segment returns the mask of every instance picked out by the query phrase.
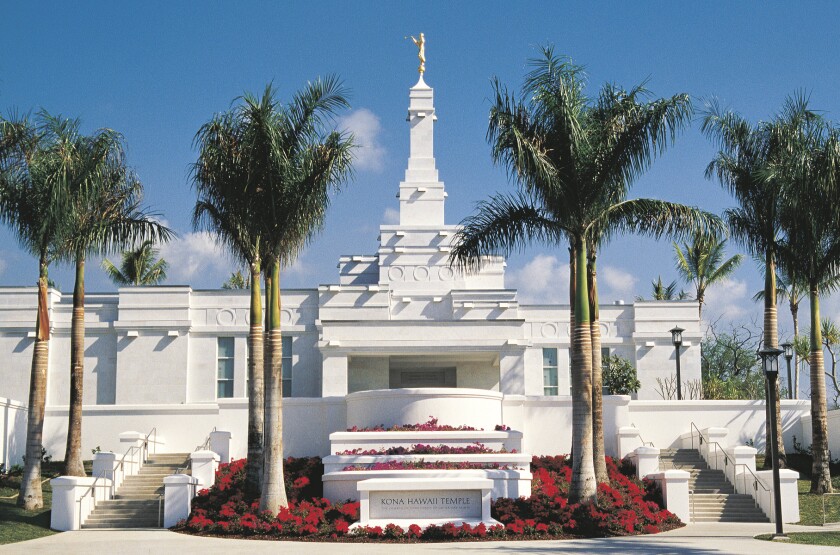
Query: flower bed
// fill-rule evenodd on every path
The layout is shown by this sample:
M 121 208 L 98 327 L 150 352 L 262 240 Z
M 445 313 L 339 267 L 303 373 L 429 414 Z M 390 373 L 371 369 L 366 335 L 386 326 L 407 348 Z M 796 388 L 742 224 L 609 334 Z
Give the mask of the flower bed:
M 483 431 L 482 429 L 464 425 L 455 427 L 450 425 L 444 425 L 438 424 L 438 419 L 430 415 L 428 422 L 422 423 L 397 425 L 386 428 L 382 425 L 361 428 L 354 426 L 345 430 L 348 432 L 380 432 L 403 431 Z
M 367 456 L 390 455 L 403 455 L 432 454 L 436 455 L 447 454 L 484 454 L 517 453 L 516 449 L 509 451 L 503 448 L 498 450 L 491 449 L 479 442 L 472 443 L 474 444 L 463 446 L 441 445 L 436 446 L 420 444 L 415 444 L 410 447 L 398 446 L 385 449 L 369 449 L 365 450 L 361 448 L 349 449 L 340 452 L 336 452 L 336 455 L 343 456 L 356 455 Z
M 510 469 L 509 465 L 501 465 L 497 463 L 480 463 L 464 461 L 426 461 L 421 459 L 419 460 L 390 460 L 382 462 L 376 462 L 371 464 L 349 465 L 341 469 L 344 471 L 367 471 L 390 470 L 426 470 L 430 469 L 441 470 L 506 470 Z
M 607 458 L 610 483 L 598 485 L 598 503 L 591 505 L 569 504 L 567 498 L 571 474 L 570 462 L 564 457 L 533 457 L 531 467 L 534 477 L 531 497 L 514 499 L 500 498 L 492 503 L 492 516 L 503 524 L 495 526 L 432 526 L 422 529 L 418 526 L 359 527 L 350 532 L 350 526 L 359 516 L 359 502 L 332 503 L 320 497 L 320 459 L 287 459 L 285 481 L 291 504 L 276 515 L 258 512 L 259 500 L 247 497 L 244 492 L 244 459 L 220 466 L 215 485 L 208 490 L 202 490 L 193 502 L 193 510 L 189 518 L 177 526 L 177 530 L 192 533 L 243 537 L 288 538 L 324 541 L 368 541 L 372 539 L 404 542 L 479 539 L 533 539 L 587 537 L 654 533 L 682 526 L 674 515 L 660 507 L 660 495 L 653 482 L 641 482 L 633 478 L 633 469 L 625 464 L 619 466 Z

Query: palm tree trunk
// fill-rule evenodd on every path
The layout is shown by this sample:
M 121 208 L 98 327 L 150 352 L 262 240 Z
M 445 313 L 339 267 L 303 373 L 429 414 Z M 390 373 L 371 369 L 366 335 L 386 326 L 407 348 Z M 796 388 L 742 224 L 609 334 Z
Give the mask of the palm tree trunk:
M 84 362 L 85 332 L 85 253 L 78 253 L 76 259 L 76 269 L 73 299 L 73 308 L 71 326 L 71 374 L 67 440 L 65 456 L 64 475 L 73 476 L 86 476 L 82 460 L 81 442 L 83 396 Z
M 825 382 L 820 319 L 818 287 L 812 283 L 810 289 L 811 322 L 810 341 L 811 410 L 812 422 L 812 443 L 811 448 L 813 453 L 810 492 L 815 494 L 832 493 L 832 488 L 829 463 L 829 451 L 827 429 L 826 386 Z
M 793 398 L 797 400 L 799 399 L 799 391 L 800 363 L 796 350 L 794 350 L 794 371 Z M 793 321 L 794 339 L 799 336 L 798 313 L 799 304 L 792 301 L 790 303 L 790 309 Z
M 260 262 L 258 256 L 251 266 L 250 326 L 248 340 L 248 450 L 246 467 L 246 482 L 245 489 L 248 494 L 258 498 L 261 489 L 263 466 L 264 412 L 264 342 L 262 320 L 262 303 L 260 287 Z
M 765 409 L 766 423 L 765 429 L 766 435 L 765 448 L 764 469 L 772 468 L 775 463 L 780 468 L 786 468 L 786 458 L 782 433 L 781 404 L 781 394 L 778 376 L 774 383 L 766 384 L 766 389 L 769 394 L 767 387 L 774 387 L 776 396 L 774 406 L 769 406 L 769 395 L 766 395 Z M 773 253 L 768 249 L 765 258 L 764 316 L 764 335 L 763 339 L 765 348 L 771 348 L 778 349 L 778 322 L 776 296 L 776 267 Z M 770 410 L 775 411 L 776 423 L 776 437 L 778 461 L 772 462 L 771 448 L 772 436 L 769 424 L 772 420 Z
M 41 483 L 41 468 L 42 444 L 49 351 L 50 327 L 47 299 L 47 286 L 48 280 L 46 256 L 42 254 L 39 265 L 38 298 L 38 307 L 36 321 L 36 337 L 34 346 L 31 370 L 26 445 L 26 456 L 17 505 L 27 510 L 33 510 L 43 507 L 43 499 Z
M 592 361 L 592 411 L 593 433 L 593 460 L 597 483 L 609 483 L 609 478 L 605 458 L 603 423 L 603 388 L 601 342 L 597 286 L 596 259 L 595 248 L 590 251 L 587 273 L 589 296 L 588 300 L 590 315 L 590 326 Z
M 280 508 L 288 505 L 284 482 L 283 464 L 282 411 L 282 341 L 280 321 L 279 262 L 275 260 L 272 264 L 271 302 L 269 306 L 271 326 L 268 331 L 268 358 L 265 367 L 265 439 L 263 485 L 260 510 L 276 514 Z
M 576 291 L 575 308 L 575 324 L 573 342 L 573 355 L 571 369 L 573 401 L 572 450 L 572 476 L 569 493 L 569 503 L 592 503 L 596 502 L 597 484 L 593 462 L 592 443 L 592 350 L 590 328 L 589 303 L 587 281 L 587 264 L 586 247 L 581 236 L 576 241 L 575 287 Z
M 574 246 L 571 246 L 569 250 L 570 256 L 570 281 L 569 285 L 570 305 L 570 313 L 569 336 L 570 339 L 569 354 L 570 367 L 571 366 L 571 362 L 574 358 L 574 353 L 575 345 L 573 340 L 575 331 L 575 311 L 576 289 L 575 283 L 576 277 L 576 252 Z M 573 384 L 572 382 L 570 389 L 570 393 L 574 396 L 574 391 L 572 390 Z

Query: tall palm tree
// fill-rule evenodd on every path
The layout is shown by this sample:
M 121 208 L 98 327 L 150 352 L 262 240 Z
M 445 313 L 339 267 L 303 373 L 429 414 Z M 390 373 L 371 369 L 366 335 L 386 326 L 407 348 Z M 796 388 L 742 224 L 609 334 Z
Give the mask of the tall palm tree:
M 350 136 L 327 128 L 337 111 L 348 107 L 345 89 L 336 77 L 328 77 L 309 84 L 285 105 L 278 100 L 270 84 L 261 97 L 245 94 L 239 106 L 204 127 L 197 137 L 201 152 L 194 173 L 194 183 L 200 196 L 196 209 L 196 222 L 211 230 L 235 257 L 249 264 L 251 269 L 252 335 L 257 336 L 260 303 L 259 278 L 261 270 L 266 276 L 266 292 L 264 368 L 264 440 L 260 508 L 276 513 L 279 508 L 288 504 L 283 480 L 282 401 L 282 340 L 280 322 L 280 270 L 292 263 L 301 250 L 322 227 L 331 196 L 350 177 L 353 142 Z M 249 416 L 249 455 L 252 434 L 257 433 Z M 259 346 L 251 342 L 251 357 L 258 356 Z
M 71 324 L 70 397 L 64 475 L 85 476 L 81 448 L 85 332 L 84 325 L 84 284 L 85 262 L 87 254 L 102 254 L 127 245 L 138 239 L 168 240 L 171 234 L 167 228 L 154 221 L 139 206 L 143 188 L 134 174 L 125 166 L 122 139 L 120 135 L 108 129 L 100 130 L 90 137 L 79 135 L 79 121 L 60 118 L 46 119 L 67 147 L 62 158 L 62 174 L 67 177 L 70 199 L 69 230 L 63 239 L 60 249 L 62 256 L 75 264 L 75 278 Z
M 663 281 L 660 274 L 656 280 L 651 282 L 651 300 L 657 301 L 664 300 L 684 300 L 689 294 L 683 290 L 677 292 L 677 281 L 675 280 L 666 285 Z M 636 297 L 636 301 L 643 301 L 646 299 L 641 295 Z
M 766 178 L 777 180 L 786 185 L 786 202 L 780 206 L 780 219 L 784 237 L 778 248 L 779 261 L 784 268 L 807 281 L 810 310 L 810 357 L 812 432 L 812 450 L 813 454 L 811 492 L 819 494 L 833 491 L 830 476 L 827 430 L 826 389 L 820 314 L 820 295 L 827 291 L 824 286 L 840 273 L 840 170 L 840 132 L 810 110 L 806 97 L 790 97 L 778 118 L 785 121 L 786 125 L 775 127 L 775 140 L 780 142 L 783 153 L 766 171 Z
M 125 286 L 140 286 L 157 285 L 166 279 L 167 275 L 168 263 L 163 259 L 158 259 L 159 251 L 155 246 L 155 240 L 145 240 L 136 248 L 123 251 L 121 263 L 119 267 L 106 258 L 102 262 L 102 267 L 108 276 L 116 285 Z
M 11 226 L 20 244 L 38 259 L 38 304 L 29 393 L 25 463 L 17 505 L 31 511 L 43 506 L 40 466 L 41 462 L 50 333 L 50 316 L 47 296 L 49 264 L 56 258 L 58 245 L 67 228 L 69 202 L 67 192 L 67 183 L 60 171 L 65 148 L 50 126 L 37 126 L 26 116 L 11 115 L 8 119 L 0 119 L 0 220 Z
M 496 81 L 494 85 L 495 100 L 491 108 L 488 136 L 494 162 L 503 165 L 522 190 L 516 195 L 496 195 L 478 204 L 476 213 L 463 221 L 450 261 L 468 270 L 479 268 L 487 255 L 508 254 L 534 240 L 556 247 L 569 242 L 572 263 L 573 337 L 570 348 L 572 356 L 573 429 L 572 434 L 573 472 L 570 499 L 589 503 L 595 500 L 597 478 L 593 458 L 593 389 L 592 306 L 598 307 L 594 259 L 587 252 L 617 233 L 645 233 L 653 236 L 714 227 L 716 217 L 681 205 L 656 200 L 626 199 L 627 189 L 690 118 L 690 105 L 686 95 L 650 102 L 641 101 L 647 94 L 640 86 L 628 92 L 608 84 L 595 103 L 585 97 L 582 68 L 554 55 L 552 47 L 545 47 L 541 58 L 532 61 L 534 68 L 526 77 L 519 101 Z
M 704 116 L 701 130 L 720 148 L 706 169 L 706 178 L 716 177 L 735 198 L 739 205 L 724 212 L 732 237 L 748 250 L 754 257 L 762 259 L 765 281 L 763 293 L 764 311 L 763 343 L 765 347 L 778 348 L 778 330 L 776 270 L 777 242 L 780 237 L 779 204 L 784 201 L 782 184 L 776 180 L 762 178 L 761 174 L 772 160 L 781 154 L 778 141 L 774 141 L 773 123 L 763 123 L 753 126 L 735 112 L 723 112 L 716 103 L 712 103 Z M 776 389 L 775 406 L 769 407 L 769 394 L 766 406 L 767 423 L 771 421 L 769 411 L 775 411 L 778 461 L 773 461 L 770 455 L 772 436 L 770 426 L 766 427 L 766 444 L 765 468 L 771 468 L 774 463 L 785 468 L 786 462 L 782 432 L 780 384 L 778 378 L 768 386 Z M 778 125 L 782 123 L 778 118 L 774 123 Z
M 676 259 L 676 268 L 685 281 L 692 284 L 695 289 L 696 299 L 699 304 L 698 314 L 701 319 L 706 290 L 711 286 L 723 280 L 732 274 L 742 261 L 742 255 L 738 254 L 724 260 L 724 252 L 726 240 L 698 234 L 694 236 L 691 243 L 683 243 L 681 247 L 675 241 L 673 245 Z
M 264 361 L 263 312 L 260 285 L 262 266 L 263 235 L 267 232 L 264 209 L 266 184 L 272 180 L 271 150 L 261 145 L 270 143 L 271 137 L 267 127 L 271 119 L 270 106 L 246 102 L 232 111 L 216 116 L 198 131 L 195 141 L 199 150 L 198 160 L 193 167 L 193 183 L 197 196 L 193 219 L 194 228 L 210 231 L 224 249 L 250 270 L 250 319 L 248 341 L 248 443 L 246 470 L 246 491 L 255 498 L 260 495 L 263 470 L 264 426 Z

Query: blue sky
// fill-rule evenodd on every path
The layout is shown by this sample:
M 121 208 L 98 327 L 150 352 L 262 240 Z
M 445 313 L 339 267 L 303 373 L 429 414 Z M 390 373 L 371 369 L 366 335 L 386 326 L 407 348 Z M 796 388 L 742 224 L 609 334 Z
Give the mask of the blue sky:
M 416 49 L 403 36 L 424 32 L 427 39 L 427 82 L 436 89 L 436 159 L 448 192 L 447 221 L 455 224 L 472 211 L 475 202 L 494 192 L 512 190 L 502 170 L 492 166 L 485 137 L 492 76 L 517 89 L 538 46 L 549 43 L 587 68 L 592 94 L 607 80 L 629 87 L 649 78 L 648 86 L 658 97 L 686 91 L 698 100 L 713 96 L 752 120 L 770 117 L 792 91 L 807 89 L 815 107 L 840 120 L 840 75 L 836 29 L 840 8 L 833 3 L 619 2 L 298 2 L 134 2 L 29 3 L 5 1 L 0 22 L 0 111 L 39 109 L 81 118 L 86 131 L 108 126 L 125 134 L 130 161 L 145 184 L 146 200 L 180 235 L 180 240 L 163 249 L 172 266 L 168 283 L 187 283 L 197 288 L 217 288 L 234 267 L 215 253 L 208 238 L 192 232 L 189 218 L 194 201 L 187 170 L 197 155 L 191 142 L 199 126 L 245 91 L 260 91 L 272 80 L 285 100 L 308 80 L 331 73 L 339 74 L 352 92 L 352 110 L 339 121 L 364 143 L 354 181 L 335 199 L 324 231 L 283 278 L 283 287 L 308 287 L 336 281 L 338 255 L 374 253 L 378 227 L 397 210 L 396 194 L 408 153 L 407 90 L 416 80 Z M 632 195 L 665 198 L 719 212 L 732 204 L 728 195 L 702 174 L 714 151 L 694 124 L 636 185 Z M 603 252 L 600 265 L 604 301 L 650 294 L 650 281 L 661 274 L 666 281 L 676 278 L 670 242 L 621 237 Z M 566 300 L 565 251 L 533 247 L 510 258 L 508 286 L 519 286 L 523 300 Z M 709 316 L 748 321 L 760 312 L 749 299 L 762 285 L 752 262 L 747 260 L 731 281 L 708 293 Z M 12 236 L 4 229 L 0 233 L 0 284 L 25 285 L 36 280 L 36 261 L 18 249 Z M 88 290 L 114 289 L 95 264 L 89 265 Z M 72 289 L 72 274 L 61 266 L 53 271 L 54 280 L 66 291 Z M 823 313 L 838 318 L 840 302 L 831 299 Z

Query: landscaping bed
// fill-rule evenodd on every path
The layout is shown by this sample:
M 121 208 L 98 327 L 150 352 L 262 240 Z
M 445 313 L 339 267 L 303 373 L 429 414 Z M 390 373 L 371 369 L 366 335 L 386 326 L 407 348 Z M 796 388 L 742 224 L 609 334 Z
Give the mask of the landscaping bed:
M 359 517 L 359 503 L 352 500 L 334 503 L 322 498 L 321 465 L 319 458 L 287 459 L 285 481 L 290 503 L 276 515 L 258 512 L 259 500 L 244 495 L 245 461 L 239 460 L 220 467 L 215 485 L 208 490 L 202 490 L 194 500 L 191 516 L 176 526 L 175 530 L 192 534 L 263 539 L 283 539 L 309 541 L 391 541 L 395 542 L 524 539 L 560 539 L 656 533 L 683 526 L 676 516 L 661 508 L 661 496 L 654 483 L 635 479 L 633 468 L 627 464 L 617 465 L 607 458 L 611 483 L 598 485 L 598 504 L 589 505 L 569 504 L 567 498 L 571 475 L 571 463 L 563 457 L 533 457 L 531 467 L 534 477 L 530 498 L 499 498 L 492 503 L 492 516 L 502 524 L 493 526 L 447 525 L 421 528 L 417 525 L 349 528 Z

